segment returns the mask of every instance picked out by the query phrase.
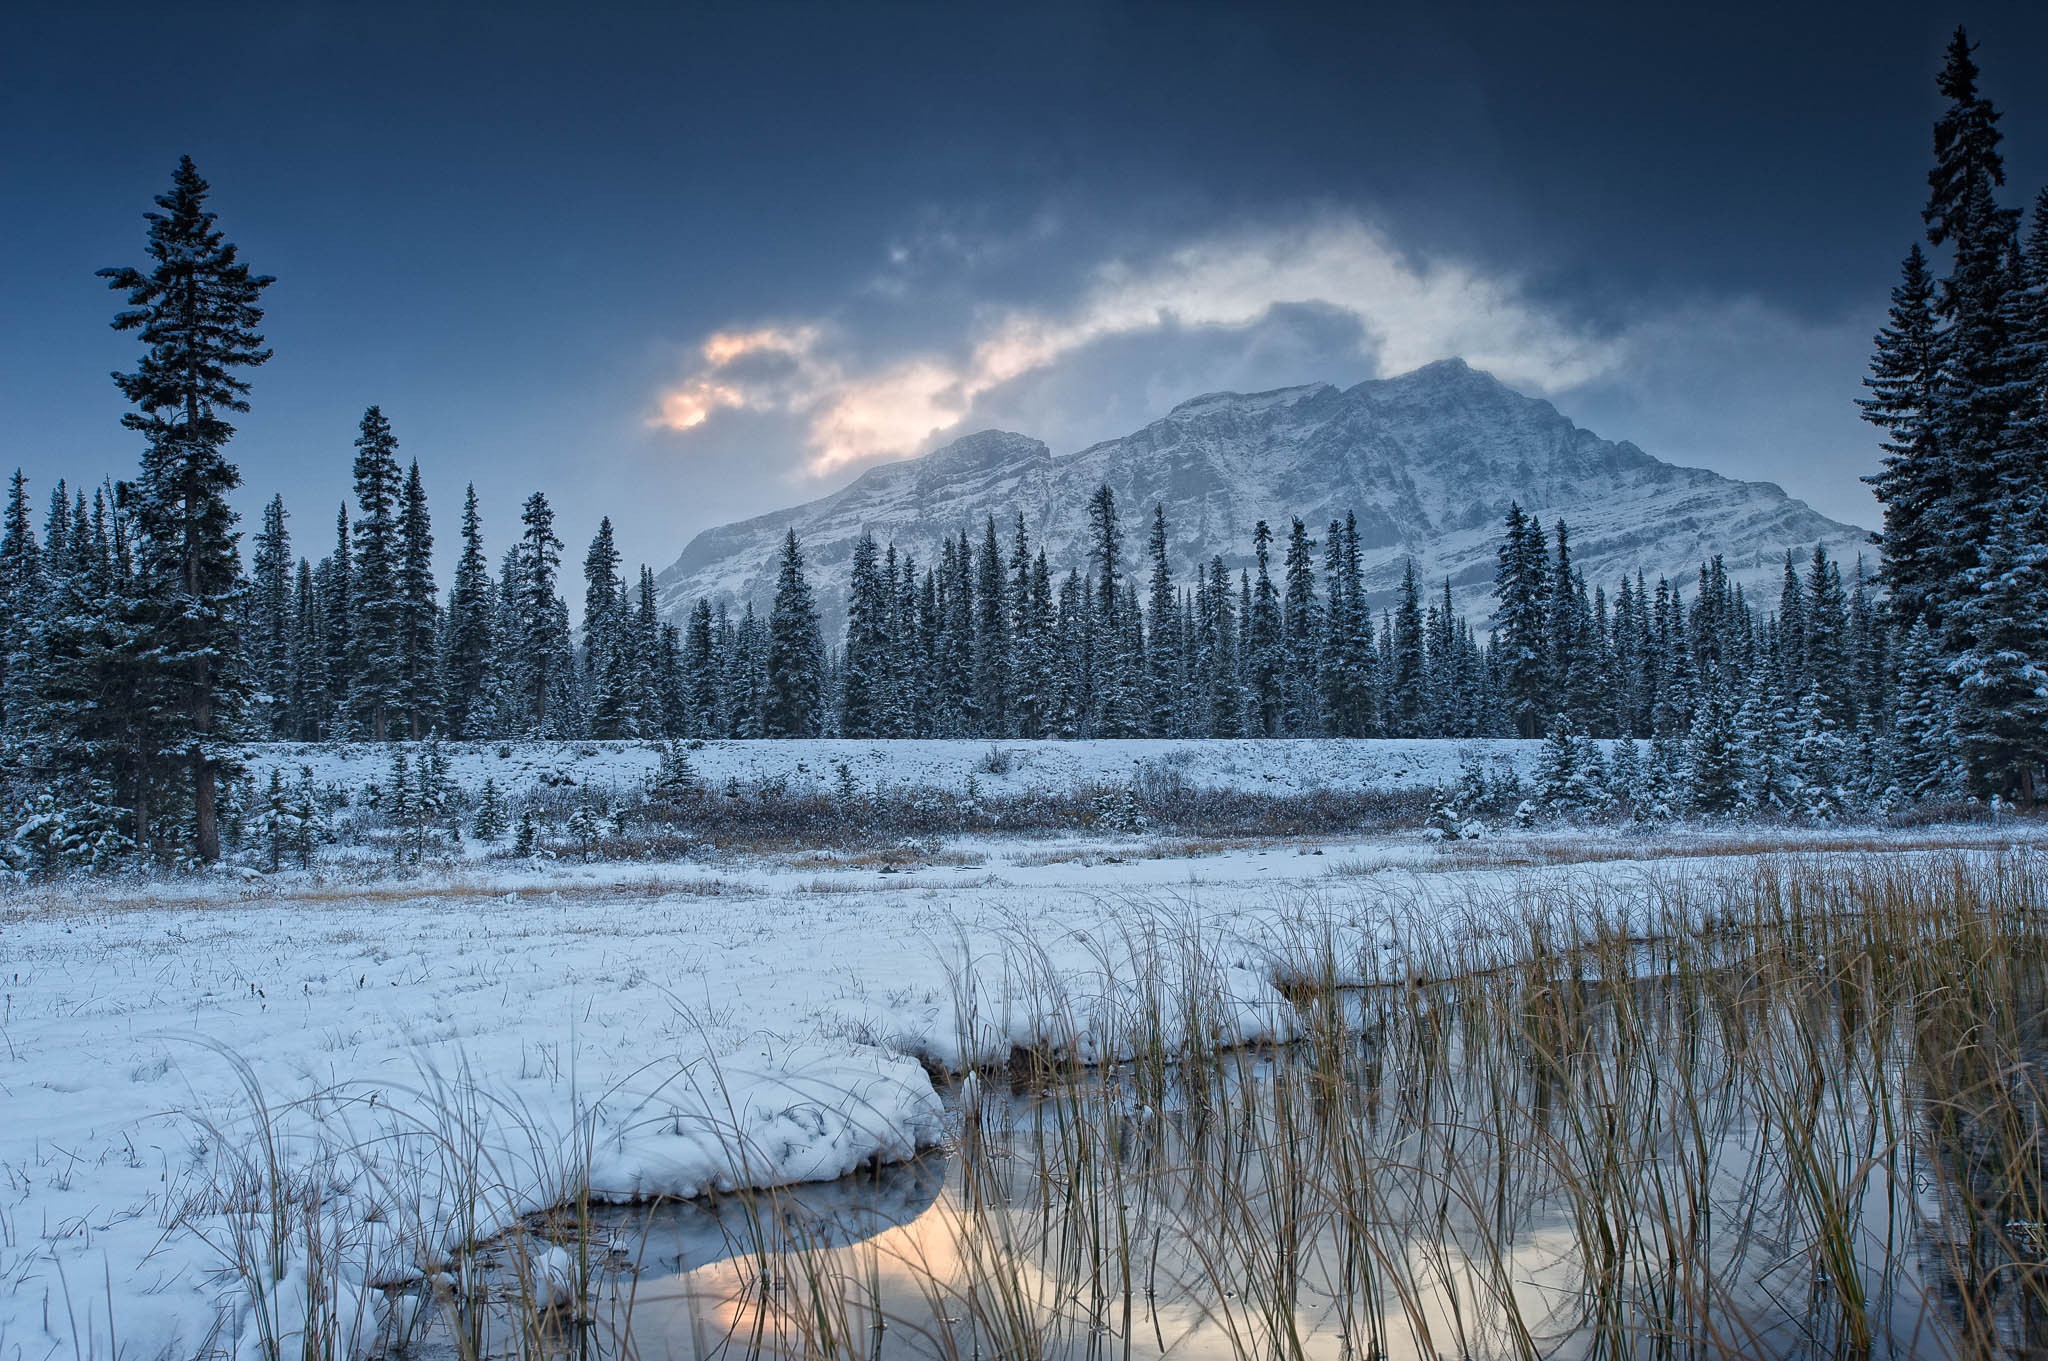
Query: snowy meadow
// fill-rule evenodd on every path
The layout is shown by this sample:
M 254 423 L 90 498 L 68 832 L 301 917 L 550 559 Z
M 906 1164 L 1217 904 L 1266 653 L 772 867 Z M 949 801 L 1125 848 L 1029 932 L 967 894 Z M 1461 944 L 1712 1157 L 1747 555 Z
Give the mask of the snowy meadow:
M 1631 1351 L 1690 1337 L 1696 1354 L 1782 1354 L 1787 1341 L 1923 1318 L 1896 1353 L 2006 1325 L 2012 1290 L 2032 1299 L 2034 1163 L 2001 1161 L 1994 1298 L 1943 1311 L 1920 1253 L 1982 1180 L 1911 1171 L 2033 1134 L 2035 1070 L 1992 1058 L 2027 1051 L 2040 985 L 2041 862 L 2031 822 L 1884 828 L 1607 823 L 1448 833 L 1425 817 L 1464 768 L 1532 772 L 1542 744 L 1367 744 L 1379 764 L 1364 772 L 1335 744 L 1023 744 L 715 744 L 690 750 L 693 783 L 710 790 L 809 780 L 820 802 L 928 790 L 983 807 L 1080 809 L 1067 828 L 898 834 L 884 818 L 849 845 L 694 834 L 669 858 L 606 858 L 571 831 L 584 792 L 658 780 L 671 749 L 629 744 L 457 748 L 443 771 L 462 808 L 420 853 L 363 810 L 389 795 L 389 750 L 324 748 L 315 782 L 341 792 L 303 869 L 50 880 L 9 890 L 0 1074 L 0 1357 L 536 1355 L 572 1350 L 716 1355 L 1334 1355 L 1368 1340 L 1385 1355 Z M 1145 786 L 1147 763 L 1279 809 L 1344 793 L 1374 798 L 1391 827 L 1333 834 L 1190 836 L 1100 792 Z M 1941 1062 L 1914 1016 L 1955 981 L 1971 985 L 1970 1101 L 2003 1100 L 2007 1122 L 1962 1139 L 1927 1114 L 1925 1079 Z M 470 826 L 484 781 L 554 819 L 524 855 Z M 249 785 L 310 761 L 311 749 L 259 749 Z M 1733 1247 L 1769 1221 L 1771 1250 Z M 1872 1038 L 1880 1014 L 1914 1038 Z M 1710 1202 L 1749 1227 L 1714 1230 Z

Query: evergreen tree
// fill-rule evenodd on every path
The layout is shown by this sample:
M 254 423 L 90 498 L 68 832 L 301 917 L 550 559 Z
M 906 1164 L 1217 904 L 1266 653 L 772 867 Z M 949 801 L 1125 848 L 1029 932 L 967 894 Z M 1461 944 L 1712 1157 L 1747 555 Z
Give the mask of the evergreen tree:
M 439 609 L 432 569 L 433 539 L 429 509 L 417 461 L 410 465 L 400 498 L 397 531 L 399 550 L 396 575 L 398 601 L 399 710 L 408 733 L 415 741 L 427 736 L 437 723 L 442 682 L 438 664 Z
M 1406 565 L 1400 596 L 1392 624 L 1392 669 L 1389 675 L 1388 737 L 1424 737 L 1427 708 L 1427 663 L 1423 616 L 1412 558 Z
M 1858 401 L 1865 419 L 1885 432 L 1883 470 L 1867 478 L 1883 508 L 1882 572 L 1899 612 L 1909 621 L 1923 616 L 1939 598 L 1946 553 L 1941 541 L 1945 485 L 1938 437 L 1939 403 L 1939 359 L 1933 306 L 1934 281 L 1920 246 L 1916 242 L 1903 264 L 1901 282 L 1893 291 L 1887 323 L 1877 334 L 1870 376 L 1864 381 L 1872 396 Z
M 763 719 L 764 735 L 774 737 L 810 737 L 820 735 L 824 713 L 824 653 L 813 594 L 804 574 L 804 557 L 793 527 L 786 532 L 769 630 L 766 661 L 767 701 Z
M 847 625 L 840 670 L 839 727 L 843 736 L 865 738 L 879 736 L 880 709 L 884 698 L 886 657 L 891 642 L 888 632 L 889 607 L 879 567 L 879 549 L 871 533 L 864 530 L 854 549 L 850 574 Z
M 403 603 L 398 576 L 402 553 L 397 514 L 402 493 L 401 477 L 395 455 L 397 444 L 389 422 L 378 406 L 370 406 L 362 417 L 354 469 L 358 514 L 354 527 L 348 705 L 351 715 L 372 740 L 383 742 L 391 735 L 391 722 L 403 707 Z
M 36 682 L 30 650 L 34 624 L 44 611 L 47 586 L 44 558 L 31 523 L 26 479 L 18 468 L 11 480 L 4 521 L 0 523 L 0 735 L 16 735 L 25 729 L 36 698 Z
M 254 542 L 245 640 L 257 691 L 257 701 L 265 734 L 279 739 L 289 736 L 288 708 L 291 683 L 292 600 L 290 539 L 284 522 L 289 517 L 280 494 L 265 507 L 262 528 Z
M 1239 618 L 1233 606 L 1231 583 L 1220 554 L 1211 557 L 1206 608 L 1204 612 L 1204 652 L 1207 662 L 1208 736 L 1233 737 L 1244 735 L 1241 723 L 1244 704 L 1238 661 Z
M 318 741 L 328 708 L 326 701 L 326 672 L 322 608 L 313 571 L 305 557 L 300 558 L 294 583 L 290 686 L 286 738 L 298 741 Z
M 1525 516 L 1518 504 L 1511 502 L 1495 580 L 1497 607 L 1494 622 L 1506 703 L 1519 735 L 1527 739 L 1539 734 L 1548 693 L 1550 656 L 1544 540 L 1540 526 Z
M 1707 687 L 1695 711 L 1688 737 L 1686 757 L 1688 805 L 1695 811 L 1712 816 L 1724 816 L 1734 811 L 1743 798 L 1743 767 L 1741 746 L 1725 689 L 1717 683 Z
M 1999 795 L 2031 807 L 2040 793 L 2043 766 L 2048 760 L 2048 487 L 2036 492 L 2031 513 L 2024 522 L 2005 514 L 1966 580 L 1971 592 L 1958 603 L 1959 632 L 1971 642 L 1947 667 L 1955 688 L 1952 729 L 1974 786 L 1981 792 Z
M 1013 687 L 1011 675 L 1012 649 L 1009 628 L 1004 562 L 998 542 L 994 516 L 986 517 L 983 540 L 975 564 L 974 591 L 974 696 L 979 732 L 995 738 L 1009 733 L 1008 699 Z
M 2005 181 L 1997 113 L 1976 88 L 1977 70 L 1965 32 L 1957 28 L 1936 85 L 1950 103 L 1935 128 L 1935 165 L 1929 174 L 1929 200 L 1923 213 L 1930 245 L 1950 247 L 1951 265 L 1934 298 L 1940 378 L 1936 385 L 1938 457 L 1948 490 L 1936 527 L 1946 560 L 1939 572 L 1944 603 L 1960 598 L 1981 546 L 1989 541 L 2005 488 L 2025 469 L 2007 437 L 2015 396 L 2008 340 L 2010 261 L 2016 250 L 2017 214 L 1998 205 L 1994 192 Z
M 585 677 L 593 682 L 606 664 L 609 654 L 618 644 L 620 601 L 622 586 L 619 571 L 621 556 L 616 547 L 612 524 L 607 516 L 602 518 L 587 552 L 584 564 L 585 591 L 583 621 L 584 640 L 583 663 Z
M 1900 648 L 1894 728 L 1899 740 L 1897 778 L 1908 797 L 1925 799 L 1951 792 L 1955 784 L 1954 683 L 1939 652 L 1939 641 L 1929 620 L 1924 617 L 1914 619 L 1903 637 Z
M 1248 701 L 1255 708 L 1252 736 L 1278 736 L 1282 710 L 1283 651 L 1280 597 L 1271 579 L 1270 562 L 1272 534 L 1267 522 L 1261 518 L 1254 526 L 1253 546 L 1257 577 L 1248 610 L 1244 614 L 1246 645 L 1242 664 L 1248 674 Z
M 721 667 L 714 640 L 713 614 L 708 601 L 699 598 L 690 614 L 683 649 L 684 686 L 688 704 L 687 717 L 682 735 L 700 738 L 722 735 L 720 690 Z
M 1285 560 L 1285 586 L 1282 628 L 1286 673 L 1282 689 L 1281 728 L 1289 737 L 1315 736 L 1322 728 L 1317 680 L 1323 632 L 1322 608 L 1316 592 L 1314 540 L 1308 536 L 1303 520 L 1293 517 Z
M 342 716 L 351 684 L 353 581 L 353 565 L 346 505 L 337 510 L 336 545 L 333 554 L 323 561 L 315 582 L 322 605 L 325 696 L 320 722 L 323 736 L 344 736 Z
M 1852 722 L 1855 716 L 1853 689 L 1851 684 L 1848 610 L 1838 566 L 1830 560 L 1824 545 L 1816 545 L 1810 563 L 1803 608 L 1805 635 L 1805 679 L 1818 688 L 1831 717 L 1838 726 Z
M 555 589 L 563 544 L 553 533 L 554 514 L 543 493 L 535 492 L 524 502 L 517 574 L 506 573 L 507 586 L 516 586 L 515 617 L 508 639 L 518 648 L 516 660 L 522 716 L 528 731 L 538 736 L 572 736 L 578 726 L 573 658 L 569 640 L 566 608 Z
M 209 188 L 187 156 L 179 162 L 170 191 L 155 200 L 162 212 L 147 214 L 149 273 L 122 266 L 100 271 L 111 288 L 126 294 L 127 307 L 113 321 L 116 330 L 139 332 L 146 351 L 135 370 L 113 376 L 132 407 L 122 424 L 142 435 L 146 445 L 132 496 L 137 535 L 141 627 L 150 636 L 143 690 L 127 702 L 139 711 L 146 704 L 162 736 L 141 741 L 134 755 L 154 763 L 162 751 L 178 750 L 190 785 L 194 850 L 203 861 L 219 857 L 218 780 L 233 769 L 232 750 L 221 741 L 232 730 L 248 686 L 235 662 L 240 648 L 237 602 L 241 584 L 233 511 L 227 499 L 241 479 L 223 451 L 235 431 L 226 416 L 248 410 L 248 383 L 237 374 L 272 357 L 259 332 L 261 291 L 273 280 L 250 273 L 204 206 Z M 135 810 L 138 839 L 149 845 L 157 834 L 146 805 Z
M 496 650 L 494 589 L 483 544 L 480 514 L 473 482 L 466 489 L 461 531 L 462 546 L 449 596 L 442 668 L 443 684 L 442 709 L 448 734 L 457 739 L 480 737 L 491 723 L 485 709 L 492 664 Z
M 1149 647 L 1146 652 L 1148 707 L 1147 732 L 1156 738 L 1179 735 L 1181 708 L 1180 686 L 1183 663 L 1177 604 L 1168 558 L 1168 534 L 1163 505 L 1155 504 L 1155 513 L 1148 544 L 1151 567 L 1148 596 Z

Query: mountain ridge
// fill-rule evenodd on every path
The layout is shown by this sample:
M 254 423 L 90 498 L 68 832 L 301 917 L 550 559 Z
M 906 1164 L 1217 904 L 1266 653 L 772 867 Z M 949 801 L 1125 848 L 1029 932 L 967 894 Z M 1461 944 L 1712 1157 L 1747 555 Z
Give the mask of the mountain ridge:
M 665 617 L 680 617 L 699 597 L 766 612 L 784 531 L 797 528 L 828 636 L 837 641 L 854 541 L 865 528 L 927 566 L 936 560 L 942 535 L 982 537 L 985 515 L 994 514 L 1005 555 L 1021 512 L 1034 549 L 1044 547 L 1057 574 L 1087 563 L 1085 500 L 1098 484 L 1111 485 L 1126 524 L 1126 570 L 1137 569 L 1155 504 L 1165 506 L 1175 580 L 1190 582 L 1195 565 L 1220 552 L 1233 573 L 1250 563 L 1253 523 L 1265 517 L 1284 541 L 1290 516 L 1300 515 L 1315 538 L 1348 512 L 1357 514 L 1368 588 L 1383 605 L 1412 557 L 1427 589 L 1449 577 L 1457 603 L 1483 625 L 1490 610 L 1495 544 L 1510 500 L 1549 525 L 1564 518 L 1589 585 L 1609 586 L 1622 571 L 1668 576 L 1688 586 L 1699 565 L 1719 553 L 1741 585 L 1774 587 L 1786 549 L 1808 553 L 1817 542 L 1848 559 L 1870 541 L 1869 531 L 1829 519 L 1769 482 L 1746 482 L 1657 459 L 1630 441 L 1607 441 L 1569 420 L 1549 401 L 1522 393 L 1455 358 L 1347 388 L 1319 382 L 1252 393 L 1212 392 L 1189 398 L 1137 431 L 1060 456 L 1030 436 L 999 430 L 975 431 L 923 456 L 871 467 L 838 492 L 699 533 L 656 580 Z

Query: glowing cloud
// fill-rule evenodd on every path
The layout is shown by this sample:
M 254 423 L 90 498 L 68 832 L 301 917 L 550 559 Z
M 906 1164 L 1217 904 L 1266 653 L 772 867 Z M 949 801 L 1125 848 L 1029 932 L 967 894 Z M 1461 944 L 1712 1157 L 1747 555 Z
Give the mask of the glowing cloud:
M 1621 343 L 1587 336 L 1522 298 L 1510 282 L 1483 275 L 1465 265 L 1407 259 L 1361 220 L 1334 219 L 1303 228 L 1247 232 L 1189 243 L 1138 266 L 1115 260 L 1096 267 L 1074 304 L 1062 310 L 1010 309 L 979 317 L 952 356 L 917 355 L 877 364 L 857 364 L 833 352 L 833 336 L 822 323 L 717 333 L 700 347 L 704 368 L 659 396 L 655 425 L 686 432 L 726 409 L 787 412 L 805 420 L 813 476 L 886 455 L 910 453 L 968 419 L 978 397 L 1013 380 L 1057 364 L 1095 342 L 1166 328 L 1245 328 L 1284 304 L 1318 304 L 1356 315 L 1385 372 L 1401 372 L 1455 354 L 1517 386 L 1553 391 L 1584 383 L 1611 370 L 1621 360 Z

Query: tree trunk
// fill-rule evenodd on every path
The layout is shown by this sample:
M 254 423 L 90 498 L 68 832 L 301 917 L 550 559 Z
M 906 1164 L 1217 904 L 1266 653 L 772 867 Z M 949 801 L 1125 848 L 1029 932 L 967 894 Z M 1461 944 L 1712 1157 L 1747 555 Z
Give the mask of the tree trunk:
M 217 816 L 217 775 L 215 765 L 203 757 L 200 748 L 194 747 L 192 756 L 193 767 L 196 852 L 203 861 L 212 862 L 219 860 L 220 852 Z

